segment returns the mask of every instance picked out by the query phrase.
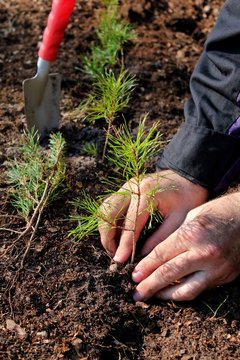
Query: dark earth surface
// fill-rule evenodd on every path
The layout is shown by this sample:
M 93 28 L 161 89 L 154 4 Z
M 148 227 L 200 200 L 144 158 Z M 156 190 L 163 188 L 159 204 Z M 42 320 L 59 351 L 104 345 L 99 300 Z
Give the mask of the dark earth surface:
M 84 155 L 83 146 L 88 140 L 97 143 L 102 141 L 102 125 L 88 125 L 73 111 L 89 91 L 91 86 L 86 75 L 79 71 L 81 67 L 81 54 L 87 52 L 95 38 L 96 9 L 100 8 L 99 2 L 78 0 L 57 59 L 52 69 L 62 73 L 61 116 L 61 131 L 67 142 L 66 160 L 68 165 L 68 191 L 63 198 L 46 210 L 20 272 L 21 257 L 28 240 L 27 236 L 15 244 L 14 250 L 5 255 L 5 249 L 16 240 L 17 236 L 12 230 L 20 230 L 24 225 L 9 203 L 9 189 L 5 179 L 8 160 L 13 158 L 26 126 L 25 122 L 22 81 L 34 75 L 36 67 L 37 51 L 50 7 L 50 1 L 0 0 L 0 235 L 0 285 L 1 289 L 0 338 L 0 359 L 97 359 L 101 360 L 142 359 L 150 360 L 161 359 L 240 359 L 240 299 L 239 279 L 226 286 L 207 291 L 194 301 L 183 303 L 157 301 L 135 304 L 132 299 L 133 286 L 127 267 L 114 272 L 109 268 L 111 261 L 102 248 L 98 236 L 74 244 L 67 235 L 76 224 L 68 219 L 75 212 L 71 202 L 83 189 L 94 196 L 103 191 L 102 179 L 107 178 L 110 170 L 106 164 Z M 159 119 L 164 141 L 171 139 L 183 119 L 183 103 L 189 96 L 188 81 L 206 38 L 216 19 L 222 0 L 207 1 L 203 0 L 145 0 L 133 1 L 127 0 L 121 2 L 122 15 L 134 26 L 137 36 L 125 48 L 125 63 L 128 70 L 137 76 L 138 84 L 128 109 L 124 110 L 124 115 L 133 131 L 144 114 L 148 113 L 147 127 Z

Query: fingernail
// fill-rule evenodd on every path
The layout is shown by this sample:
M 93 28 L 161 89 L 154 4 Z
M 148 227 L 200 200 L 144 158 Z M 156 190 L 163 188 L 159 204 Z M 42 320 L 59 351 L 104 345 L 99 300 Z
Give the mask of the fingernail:
M 135 290 L 133 294 L 133 298 L 135 302 L 139 301 L 143 301 L 144 298 L 143 297 L 141 293 L 137 290 Z
M 143 278 L 143 273 L 137 270 L 134 270 L 132 274 L 132 278 L 134 282 L 140 282 Z
M 115 261 L 117 263 L 121 263 L 120 258 L 120 257 L 116 255 L 113 257 L 113 261 Z

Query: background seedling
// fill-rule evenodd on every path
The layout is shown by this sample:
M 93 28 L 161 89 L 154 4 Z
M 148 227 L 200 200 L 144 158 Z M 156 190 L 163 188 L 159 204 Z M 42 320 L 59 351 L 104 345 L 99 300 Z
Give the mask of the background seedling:
M 96 158 L 98 154 L 98 152 L 96 144 L 92 143 L 87 143 L 83 148 L 84 153 L 89 156 L 92 157 Z
M 19 157 L 11 162 L 9 165 L 8 178 L 11 189 L 12 204 L 17 210 L 19 214 L 25 219 L 27 223 L 32 223 L 30 215 L 38 213 L 50 203 L 58 198 L 63 191 L 60 187 L 65 177 L 66 166 L 63 157 L 65 142 L 60 133 L 51 135 L 50 142 L 50 147 L 49 151 L 44 151 L 40 148 L 38 136 L 32 132 L 26 132 L 24 141 L 19 150 Z
M 11 290 L 17 280 L 20 273 L 23 268 L 26 257 L 31 247 L 32 242 L 37 231 L 43 212 L 49 204 L 57 199 L 65 190 L 63 183 L 65 179 L 66 166 L 64 160 L 64 152 L 65 142 L 60 133 L 51 134 L 49 150 L 44 150 L 40 147 L 37 133 L 32 131 L 26 132 L 23 142 L 19 148 L 19 153 L 16 159 L 10 161 L 7 175 L 9 184 L 9 190 L 12 204 L 16 209 L 19 215 L 25 220 L 26 224 L 25 228 L 22 232 L 13 231 L 18 234 L 17 238 L 7 247 L 1 253 L 1 258 L 8 256 L 12 257 L 19 265 L 8 285 L 8 293 L 9 303 L 11 306 Z M 25 237 L 30 234 L 26 243 Z M 18 250 L 15 249 L 18 245 Z
M 100 12 L 98 25 L 96 30 L 97 36 L 97 41 L 91 49 L 90 54 L 83 56 L 82 60 L 83 62 L 83 71 L 89 75 L 94 81 L 99 76 L 104 76 L 106 69 L 114 66 L 118 61 L 120 53 L 121 57 L 121 68 L 123 63 L 123 47 L 127 42 L 135 37 L 134 31 L 130 25 L 121 18 L 120 13 L 120 6 L 118 5 L 118 1 L 112 0 L 108 1 L 102 1 L 102 4 L 106 7 Z
M 39 139 L 36 133 L 31 131 L 26 133 L 22 144 L 19 148 L 19 156 L 9 163 L 9 169 L 7 175 L 10 188 L 10 195 L 12 204 L 16 209 L 18 213 L 26 222 L 26 227 L 19 235 L 15 242 L 17 242 L 31 231 L 31 235 L 22 260 L 22 264 L 27 253 L 30 247 L 31 242 L 36 232 L 42 215 L 45 208 L 52 202 L 59 198 L 66 189 L 62 186 L 65 179 L 66 167 L 64 160 L 64 152 L 65 142 L 60 133 L 52 134 L 50 140 L 50 145 L 48 151 L 42 149 L 39 144 Z M 4 254 L 14 246 L 12 243 L 6 250 Z
M 129 74 L 124 68 L 123 53 L 123 48 L 124 44 L 135 36 L 131 26 L 124 21 L 120 15 L 120 7 L 117 0 L 102 1 L 104 8 L 100 11 L 98 24 L 96 29 L 97 37 L 97 42 L 92 47 L 89 54 L 83 56 L 83 72 L 89 75 L 92 81 L 92 90 L 87 99 L 80 104 L 74 113 L 77 113 L 90 121 L 96 121 L 103 118 L 107 124 L 106 137 L 102 157 L 105 158 L 109 134 L 112 129 L 113 122 L 116 116 L 128 103 L 131 95 L 136 85 L 136 80 L 134 76 Z
M 119 75 L 117 76 L 111 71 L 106 71 L 104 75 L 100 75 L 94 83 L 94 87 L 92 93 L 88 99 L 85 104 L 85 117 L 90 121 L 94 122 L 100 119 L 105 119 L 108 125 L 106 133 L 105 145 L 104 146 L 102 158 L 104 159 L 106 152 L 107 145 L 109 136 L 113 126 L 113 122 L 118 113 L 122 111 L 128 104 L 130 100 L 132 91 L 135 89 L 136 83 L 135 76 L 130 75 L 125 71 L 121 71 Z

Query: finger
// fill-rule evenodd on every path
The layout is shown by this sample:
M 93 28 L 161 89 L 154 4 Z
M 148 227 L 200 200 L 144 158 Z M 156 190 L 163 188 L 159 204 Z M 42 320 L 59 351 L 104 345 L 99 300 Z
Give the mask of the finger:
M 108 252 L 112 256 L 114 255 L 117 248 L 118 240 L 118 235 L 119 231 L 118 231 L 121 226 L 129 205 L 130 201 L 130 195 L 128 191 L 127 187 L 122 187 L 118 192 L 104 201 L 100 208 L 100 216 L 101 220 L 99 222 L 99 229 L 101 242 L 103 246 Z
M 155 298 L 160 298 L 164 300 L 185 301 L 189 301 L 194 299 L 201 293 L 209 287 L 209 283 L 205 271 L 199 271 L 190 275 L 186 278 L 181 281 L 177 284 L 172 286 L 169 286 L 155 294 Z
M 141 255 L 145 255 L 149 253 L 155 247 L 161 242 L 171 235 L 182 223 L 184 220 L 186 215 L 185 212 L 180 214 L 179 215 L 179 210 L 178 212 L 174 212 L 164 219 L 162 224 L 160 226 L 157 231 L 156 231 L 148 238 L 143 247 L 141 251 Z
M 159 244 L 144 258 L 138 263 L 133 271 L 132 276 L 133 281 L 140 282 L 146 278 L 156 270 L 160 266 L 174 258 L 182 253 L 186 252 L 187 248 L 184 241 L 182 241 L 179 235 L 179 231 L 177 230 L 166 239 Z
M 187 251 L 179 255 L 167 262 L 160 266 L 153 272 L 147 278 L 140 282 L 135 291 L 134 296 L 134 301 L 144 301 L 150 298 L 166 287 L 188 275 L 195 272 L 199 269 L 201 265 L 201 261 L 200 257 L 196 252 Z
M 134 250 L 134 248 L 142 230 L 147 222 L 149 216 L 148 205 L 148 200 L 147 196 L 143 194 L 139 197 L 138 195 L 132 195 L 131 204 L 130 202 L 129 208 L 126 215 L 120 240 L 114 259 L 116 262 L 123 263 L 126 261 Z

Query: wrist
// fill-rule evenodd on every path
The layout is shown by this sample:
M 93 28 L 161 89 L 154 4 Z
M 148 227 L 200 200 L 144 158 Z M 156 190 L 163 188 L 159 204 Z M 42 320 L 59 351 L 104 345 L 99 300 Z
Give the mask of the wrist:
M 170 169 L 166 170 L 161 171 L 161 174 L 167 178 L 171 179 L 176 185 L 176 190 L 180 190 L 181 193 L 184 198 L 184 202 L 185 204 L 189 204 L 189 209 L 191 209 L 200 205 L 206 202 L 209 198 L 210 191 L 206 188 L 199 184 L 193 182 L 181 175 L 174 171 Z

